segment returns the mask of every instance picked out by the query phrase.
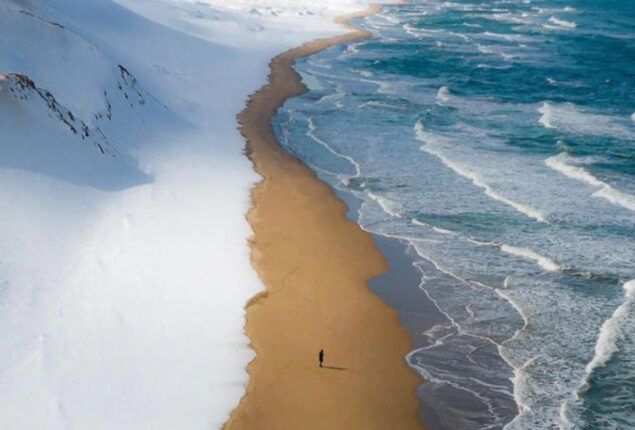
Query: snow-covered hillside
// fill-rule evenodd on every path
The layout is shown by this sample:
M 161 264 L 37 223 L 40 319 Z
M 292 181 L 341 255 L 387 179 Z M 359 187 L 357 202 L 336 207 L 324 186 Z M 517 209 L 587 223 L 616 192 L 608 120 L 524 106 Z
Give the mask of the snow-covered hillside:
M 246 240 L 251 231 L 243 217 L 249 205 L 249 188 L 258 179 L 242 152 L 244 144 L 236 129 L 235 117 L 248 95 L 265 81 L 270 56 L 309 39 L 342 31 L 331 22 L 334 16 L 362 8 L 364 0 L 205 0 L 0 0 L 0 316 L 0 429 L 196 429 L 220 427 L 241 396 L 248 378 L 244 369 L 253 354 L 243 333 L 244 303 L 262 287 L 250 265 Z

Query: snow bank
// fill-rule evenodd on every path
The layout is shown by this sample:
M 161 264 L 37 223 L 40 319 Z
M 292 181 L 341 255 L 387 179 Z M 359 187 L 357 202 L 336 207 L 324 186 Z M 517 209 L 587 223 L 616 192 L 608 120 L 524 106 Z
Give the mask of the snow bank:
M 0 428 L 159 429 L 220 427 L 243 393 L 248 378 L 244 367 L 254 357 L 243 331 L 245 302 L 262 288 L 250 265 L 246 240 L 251 231 L 243 217 L 249 206 L 249 190 L 257 178 L 242 152 L 244 144 L 236 129 L 235 118 L 247 96 L 265 82 L 268 59 L 278 52 L 309 39 L 342 31 L 331 22 L 334 16 L 364 7 L 363 1 L 271 0 L 197 0 L 8 0 L 0 4 L 0 212 L 0 339 L 4 352 L 0 359 Z

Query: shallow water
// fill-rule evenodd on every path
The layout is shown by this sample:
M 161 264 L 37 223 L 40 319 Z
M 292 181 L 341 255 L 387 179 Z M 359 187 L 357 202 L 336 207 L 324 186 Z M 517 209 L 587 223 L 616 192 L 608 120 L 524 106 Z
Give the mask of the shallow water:
M 407 360 L 427 381 L 422 396 L 448 418 L 447 428 L 486 429 L 584 428 L 635 429 L 635 248 L 635 11 L 629 1 L 499 1 L 485 3 L 429 1 L 387 8 L 362 23 L 375 34 L 374 38 L 333 48 L 298 62 L 297 68 L 312 91 L 288 101 L 273 122 L 280 141 L 338 191 L 362 200 L 355 216 L 362 227 L 376 234 L 399 238 L 416 250 L 422 283 L 411 285 L 432 300 L 447 320 L 424 333 L 429 343 L 411 352 Z

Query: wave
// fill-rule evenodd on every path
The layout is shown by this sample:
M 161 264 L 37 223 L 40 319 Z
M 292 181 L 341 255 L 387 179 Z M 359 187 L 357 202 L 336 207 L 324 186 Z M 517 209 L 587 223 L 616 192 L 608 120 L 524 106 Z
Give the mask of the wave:
M 340 100 L 346 96 L 346 94 L 341 92 L 333 92 L 335 93 L 328 94 L 319 98 L 316 102 L 316 104 L 319 104 L 325 102 L 330 102 L 336 107 L 339 109 L 343 108 L 344 106 Z
M 381 81 L 374 81 L 368 80 L 365 82 L 374 83 L 379 86 L 378 93 L 382 94 L 391 95 L 396 95 L 400 96 L 409 92 L 414 84 L 412 82 L 387 80 Z
M 380 206 L 384 212 L 393 217 L 399 218 L 403 217 L 398 212 L 399 207 L 398 203 L 387 198 L 374 194 L 371 192 L 367 192 L 368 196 Z
M 476 46 L 479 52 L 486 54 L 492 54 L 495 52 L 490 48 L 492 47 L 482 45 L 477 43 Z
M 394 25 L 398 24 L 401 22 L 399 18 L 397 16 L 393 16 L 387 13 L 379 13 L 375 15 L 375 18 L 378 18 L 383 19 Z
M 354 167 L 355 171 L 355 175 L 350 175 L 343 181 L 346 185 L 351 178 L 358 178 L 361 174 L 361 168 L 359 164 L 351 157 L 347 155 L 339 153 L 330 146 L 325 142 L 317 137 L 314 133 L 316 129 L 311 117 L 308 120 L 308 131 L 304 134 L 308 137 L 325 148 L 331 153 L 337 157 L 343 159 L 347 161 Z
M 528 381 L 529 375 L 526 369 L 534 363 L 538 356 L 528 359 L 520 368 L 512 365 L 513 371 L 512 383 L 514 388 L 513 396 L 518 408 L 518 413 L 515 418 L 503 427 L 503 430 L 510 430 L 513 428 L 517 428 L 519 422 L 525 414 L 530 413 L 532 410 L 529 404 L 527 404 L 524 400 L 527 396 L 527 391 L 529 391 L 530 384 Z M 501 356 L 507 361 L 509 360 L 501 349 Z
M 421 123 L 419 120 L 414 127 L 417 139 L 424 143 L 420 149 L 433 155 L 440 159 L 444 164 L 456 173 L 472 181 L 473 184 L 485 190 L 485 194 L 491 198 L 507 205 L 521 213 L 540 222 L 548 223 L 546 215 L 537 209 L 510 199 L 502 195 L 495 191 L 479 177 L 476 173 L 465 167 L 448 159 L 443 153 L 431 145 L 435 138 L 435 136 L 424 131 Z
M 523 13 L 519 14 L 515 14 L 511 12 L 500 13 L 488 14 L 482 15 L 482 18 L 490 20 L 494 20 L 499 22 L 516 24 L 527 25 L 532 24 L 532 20 L 527 13 Z
M 436 101 L 442 103 L 446 103 L 450 101 L 451 94 L 448 87 L 446 86 L 441 86 L 438 91 L 436 97 Z
M 355 54 L 359 53 L 358 45 L 360 44 L 356 43 L 351 43 L 353 44 L 348 44 L 346 47 L 346 52 Z
M 483 32 L 479 35 L 489 38 L 502 39 L 507 41 L 524 42 L 529 42 L 535 40 L 531 37 L 526 35 L 518 34 L 499 33 L 495 33 L 488 31 Z
M 451 230 L 446 229 L 439 227 L 420 221 L 416 219 L 413 219 L 411 224 L 424 227 L 429 228 L 433 230 L 438 233 L 440 233 L 446 235 L 457 235 L 458 233 Z
M 548 271 L 553 272 L 561 271 L 562 267 L 548 257 L 544 256 L 526 248 L 515 247 L 508 245 L 504 244 L 501 246 L 501 250 L 506 253 L 534 261 L 540 266 L 544 269 Z
M 625 290 L 625 296 L 627 299 L 631 299 L 635 298 L 635 279 L 634 279 L 627 282 L 623 285 L 623 289 Z
M 363 103 L 358 106 L 358 108 L 361 108 L 372 107 L 389 109 L 398 110 L 404 110 L 405 108 L 391 104 L 375 100 L 371 100 Z
M 595 369 L 602 367 L 607 363 L 618 349 L 618 343 L 620 339 L 624 334 L 625 324 L 635 298 L 635 278 L 623 284 L 623 288 L 625 292 L 625 300 L 614 312 L 611 317 L 604 322 L 600 328 L 595 347 L 595 353 L 593 359 L 585 366 L 585 373 L 582 382 L 574 393 L 576 400 L 589 388 L 589 381 Z
M 492 248 L 497 248 L 508 254 L 520 257 L 525 259 L 534 261 L 541 267 L 547 271 L 552 272 L 556 272 L 565 271 L 565 269 L 549 257 L 542 255 L 528 248 L 516 247 L 510 245 L 493 242 L 484 241 L 468 237 L 464 237 L 463 239 L 475 245 Z M 434 226 L 430 224 L 413 219 L 412 224 L 433 229 L 435 231 L 442 234 L 455 236 L 460 233 Z M 505 278 L 505 283 L 507 283 L 509 279 Z
M 467 241 L 476 245 L 493 248 L 497 248 L 508 254 L 520 257 L 529 260 L 535 261 L 542 268 L 550 272 L 557 272 L 564 271 L 565 269 L 549 257 L 544 256 L 528 248 L 516 247 L 510 245 L 493 242 L 484 241 L 472 238 L 466 238 Z M 506 277 L 505 283 L 509 282 Z
M 409 24 L 404 24 L 402 27 L 405 32 L 410 35 L 418 39 L 423 37 L 423 32 L 419 31 Z
M 635 197 L 629 194 L 619 191 L 608 185 L 606 185 L 601 189 L 592 194 L 594 196 L 603 198 L 612 203 L 623 207 L 635 212 Z
M 560 27 L 572 29 L 570 28 L 575 28 L 578 26 L 575 22 L 563 20 L 557 18 L 553 16 L 551 16 L 548 21 Z
M 502 289 L 495 289 L 496 294 L 508 302 L 516 311 L 521 317 L 523 321 L 523 327 L 517 330 L 513 337 L 510 340 L 510 341 L 516 338 L 520 332 L 524 331 L 529 325 L 529 319 L 522 308 L 507 292 Z M 506 277 L 504 283 L 504 289 L 507 289 L 509 281 L 508 280 L 509 277 Z
M 482 246 L 492 248 L 499 248 L 503 245 L 498 243 L 486 241 L 478 239 L 468 237 L 465 239 L 469 242 L 478 246 Z
M 569 158 L 566 154 L 562 153 L 555 156 L 550 157 L 545 160 L 545 164 L 549 167 L 565 175 L 566 176 L 586 182 L 594 186 L 604 186 L 606 184 L 598 179 L 581 167 L 574 166 L 565 162 Z
M 571 178 L 583 181 L 594 187 L 600 187 L 600 189 L 592 194 L 595 197 L 603 198 L 613 204 L 621 206 L 631 211 L 635 211 L 635 196 L 618 190 L 614 188 L 610 185 L 600 180 L 583 168 L 566 163 L 570 157 L 566 153 L 562 153 L 555 156 L 550 157 L 545 160 L 545 164 L 549 167 Z
M 564 132 L 585 135 L 603 136 L 627 139 L 635 139 L 635 134 L 620 123 L 616 122 L 616 118 L 610 116 L 585 112 L 580 111 L 577 106 L 572 103 L 553 103 L 548 101 L 544 101 L 537 110 L 541 115 L 539 119 L 540 124 L 549 129 L 555 129 Z

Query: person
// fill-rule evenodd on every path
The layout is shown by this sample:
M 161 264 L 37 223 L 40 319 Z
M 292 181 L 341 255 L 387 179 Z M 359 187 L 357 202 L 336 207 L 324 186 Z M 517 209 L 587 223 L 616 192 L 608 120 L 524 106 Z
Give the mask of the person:
M 322 348 L 319 352 L 319 366 L 322 367 L 323 367 L 324 355 L 324 351 Z

